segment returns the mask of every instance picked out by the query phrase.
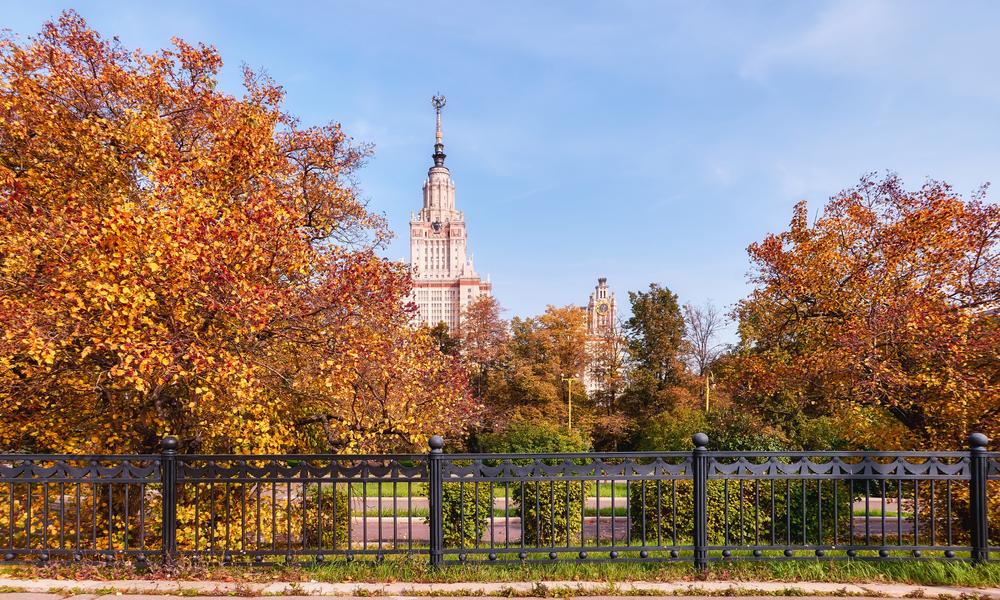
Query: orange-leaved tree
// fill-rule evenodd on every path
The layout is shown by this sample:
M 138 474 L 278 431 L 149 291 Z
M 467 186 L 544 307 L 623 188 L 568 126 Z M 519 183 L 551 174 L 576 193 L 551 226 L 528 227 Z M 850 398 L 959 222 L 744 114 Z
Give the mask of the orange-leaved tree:
M 8 36 L 0 40 L 0 448 L 46 451 L 129 451 L 154 449 L 161 435 L 178 434 L 186 448 L 208 451 L 357 450 L 421 447 L 428 434 L 460 431 L 474 407 L 459 363 L 435 350 L 426 333 L 410 328 L 409 278 L 405 268 L 374 255 L 388 235 L 385 223 L 360 200 L 350 178 L 370 150 L 351 141 L 337 125 L 303 127 L 281 108 L 282 90 L 267 77 L 245 70 L 245 91 L 239 98 L 218 90 L 219 55 L 214 48 L 175 40 L 172 48 L 152 53 L 127 50 L 116 41 L 103 39 L 70 11 L 27 42 Z
M 559 307 L 549 305 L 541 315 L 524 318 L 514 317 L 511 322 L 511 334 L 508 346 L 509 353 L 491 396 L 490 408 L 499 413 L 499 419 L 509 421 L 513 413 L 518 419 L 533 420 L 542 419 L 561 424 L 567 422 L 569 386 L 565 379 L 576 379 L 573 391 L 575 418 L 579 420 L 584 398 L 579 379 L 588 363 L 586 312 L 582 307 L 570 305 Z
M 742 344 L 735 374 L 737 396 L 793 405 L 802 410 L 821 412 L 850 405 L 876 407 L 891 415 L 913 432 L 915 443 L 927 447 L 957 447 L 971 430 L 981 430 L 994 437 L 1000 434 L 1000 206 L 986 202 L 983 191 L 964 199 L 945 184 L 931 181 L 916 191 L 906 190 L 897 176 L 890 174 L 882 178 L 867 176 L 860 184 L 833 197 L 813 224 L 809 224 L 804 202 L 798 205 L 789 231 L 772 235 L 749 247 L 756 289 L 736 307 Z
M 470 366 L 477 396 L 481 398 L 488 387 L 488 380 L 491 371 L 497 368 L 509 351 L 509 338 L 508 323 L 500 317 L 502 309 L 496 299 L 489 295 L 479 297 L 468 304 L 463 311 L 458 337 L 463 359 Z

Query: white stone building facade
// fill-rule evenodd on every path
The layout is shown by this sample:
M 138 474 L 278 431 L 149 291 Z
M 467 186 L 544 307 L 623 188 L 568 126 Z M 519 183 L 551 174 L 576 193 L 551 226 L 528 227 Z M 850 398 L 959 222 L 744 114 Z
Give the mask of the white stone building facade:
M 413 282 L 413 299 L 418 308 L 417 323 L 434 326 L 443 321 L 453 333 L 460 329 L 462 312 L 468 304 L 481 296 L 490 295 L 492 288 L 488 279 L 484 281 L 476 274 L 468 247 L 467 229 L 463 213 L 456 209 L 455 186 L 448 169 L 444 164 L 445 157 L 441 126 L 441 109 L 444 105 L 444 98 L 436 95 L 433 102 L 437 114 L 434 162 L 423 185 L 423 205 L 419 213 L 411 214 L 410 227 L 410 263 Z

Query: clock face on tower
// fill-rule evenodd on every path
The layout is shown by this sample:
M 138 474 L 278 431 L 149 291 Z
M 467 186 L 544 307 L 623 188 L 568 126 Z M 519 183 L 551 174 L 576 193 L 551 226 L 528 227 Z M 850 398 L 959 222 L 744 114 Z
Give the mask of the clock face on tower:
M 442 225 L 440 221 L 434 221 L 432 224 L 432 228 L 434 232 L 440 232 Z
M 602 302 L 597 305 L 596 309 L 598 314 L 604 315 L 608 313 L 610 307 L 607 302 Z

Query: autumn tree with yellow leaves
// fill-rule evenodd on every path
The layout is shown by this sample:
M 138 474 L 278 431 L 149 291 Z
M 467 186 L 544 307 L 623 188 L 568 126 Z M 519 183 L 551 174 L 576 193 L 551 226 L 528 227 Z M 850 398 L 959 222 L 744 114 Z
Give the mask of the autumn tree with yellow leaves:
M 219 55 L 214 48 L 175 40 L 172 48 L 150 53 L 132 51 L 95 33 L 77 14 L 68 11 L 27 42 L 8 36 L 0 40 L 0 450 L 119 452 L 155 449 L 162 435 L 178 434 L 185 449 L 207 451 L 367 451 L 422 447 L 429 433 L 458 434 L 475 409 L 461 365 L 435 348 L 427 333 L 410 328 L 409 277 L 404 267 L 374 255 L 389 234 L 383 219 L 368 210 L 350 180 L 369 152 L 334 125 L 306 128 L 282 109 L 282 89 L 263 75 L 244 70 L 245 91 L 237 97 L 218 90 Z
M 909 441 L 885 433 L 880 444 L 948 448 L 961 447 L 972 430 L 1000 437 L 1000 206 L 988 202 L 982 192 L 964 199 L 944 183 L 929 182 L 917 190 L 907 190 L 896 175 L 880 177 L 871 176 L 833 198 L 811 223 L 804 203 L 797 206 L 790 229 L 749 246 L 755 289 L 737 308 L 741 345 L 731 365 L 729 383 L 735 396 L 767 413 L 772 424 L 796 415 L 816 416 L 856 410 L 859 420 L 870 418 L 872 410 L 882 411 L 886 419 L 876 427 L 887 433 L 895 421 L 913 436 Z
M 549 305 L 542 314 L 532 317 L 514 317 L 510 323 L 510 337 L 503 342 L 503 349 L 484 396 L 487 409 L 496 428 L 503 428 L 508 422 L 520 420 L 553 423 L 561 426 L 567 424 L 570 387 L 567 379 L 573 379 L 574 421 L 579 424 L 583 415 L 589 408 L 579 379 L 588 363 L 586 311 L 582 307 L 570 305 L 559 307 Z

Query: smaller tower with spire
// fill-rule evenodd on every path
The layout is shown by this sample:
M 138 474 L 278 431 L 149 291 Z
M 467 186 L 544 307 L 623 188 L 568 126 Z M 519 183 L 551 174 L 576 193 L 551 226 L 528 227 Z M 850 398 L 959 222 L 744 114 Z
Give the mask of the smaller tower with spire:
M 598 337 L 602 336 L 614 330 L 616 326 L 617 305 L 614 293 L 608 287 L 606 277 L 599 277 L 598 282 L 590 296 L 587 308 L 588 324 L 588 335 Z
M 594 290 L 590 295 L 587 307 L 587 320 L 588 334 L 586 346 L 591 359 L 583 373 L 583 384 L 588 394 L 594 395 L 601 391 L 609 369 L 609 352 L 613 352 L 616 357 L 620 358 L 618 343 L 617 305 L 615 295 L 608 286 L 606 277 L 599 277 Z

